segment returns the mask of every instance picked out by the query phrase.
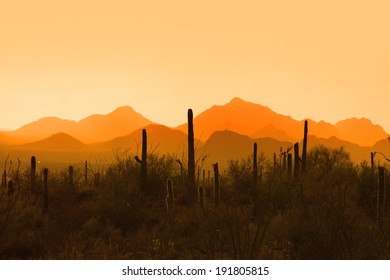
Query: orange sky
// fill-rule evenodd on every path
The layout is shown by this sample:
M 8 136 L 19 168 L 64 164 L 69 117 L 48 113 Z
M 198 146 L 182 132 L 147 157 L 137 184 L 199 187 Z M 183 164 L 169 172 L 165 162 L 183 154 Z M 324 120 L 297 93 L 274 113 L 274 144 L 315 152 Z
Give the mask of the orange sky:
M 390 131 L 390 1 L 190 1 L 141 1 L 74 1 L 13 0 L 1 2 L 0 13 L 0 128 L 15 128 L 44 116 L 52 115 L 73 120 L 77 120 L 93 113 L 107 113 L 119 106 L 127 104 L 153 121 L 172 126 L 185 122 L 187 108 L 192 107 L 196 114 L 214 104 L 224 104 L 235 96 L 267 106 L 276 111 L 299 119 L 308 118 L 333 122 L 353 116 L 369 118 Z

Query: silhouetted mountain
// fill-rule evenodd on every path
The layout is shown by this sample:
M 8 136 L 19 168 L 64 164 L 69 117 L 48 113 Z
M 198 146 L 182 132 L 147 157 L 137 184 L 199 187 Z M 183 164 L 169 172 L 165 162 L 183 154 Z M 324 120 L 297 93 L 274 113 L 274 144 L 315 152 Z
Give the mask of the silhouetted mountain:
M 60 119 L 52 117 L 44 118 L 26 125 L 14 131 L 0 132 L 0 145 L 14 145 L 37 141 L 48 137 L 53 134 L 62 132 L 71 135 L 86 144 L 108 142 L 99 146 L 111 148 L 112 144 L 126 146 L 126 138 L 110 141 L 115 138 L 129 136 L 133 132 L 137 131 L 146 126 L 154 124 L 128 106 L 123 106 L 106 115 L 92 115 L 78 122 Z M 253 139 L 269 137 L 281 141 L 297 142 L 302 140 L 304 121 L 299 121 L 287 116 L 276 113 L 264 106 L 244 101 L 239 98 L 234 98 L 227 104 L 220 106 L 216 105 L 196 116 L 194 120 L 195 137 L 206 142 L 214 132 L 227 130 L 251 137 Z M 387 137 L 387 133 L 378 125 L 373 125 L 368 119 L 348 119 L 333 125 L 324 121 L 316 122 L 308 119 L 309 127 L 309 134 L 321 138 L 327 139 L 334 137 L 363 146 L 369 146 Z M 152 137 L 153 142 L 162 145 L 161 150 L 168 150 L 172 152 L 175 146 L 176 150 L 179 144 L 173 140 L 176 136 L 182 139 L 187 132 L 187 123 L 176 128 L 181 131 L 182 135 L 164 137 L 164 131 L 157 132 L 157 127 L 164 127 L 156 124 L 156 127 L 151 126 L 151 135 L 161 134 L 159 140 L 157 136 Z M 170 129 L 165 126 L 165 130 Z
M 187 135 L 180 131 L 161 125 L 152 124 L 145 127 L 147 131 L 148 152 L 152 152 L 162 154 L 168 153 L 177 155 L 177 157 L 181 159 L 183 154 L 186 155 L 187 149 Z M 142 145 L 142 129 L 139 129 L 123 137 L 118 137 L 112 140 L 91 145 L 94 149 L 111 150 L 122 149 L 127 149 L 134 153 L 140 153 Z
M 321 145 L 329 148 L 338 149 L 341 147 L 343 147 L 345 151 L 349 153 L 352 160 L 356 162 L 369 161 L 370 159 L 370 148 L 339 139 L 333 136 L 327 139 L 323 138 L 319 138 L 314 136 L 308 136 L 308 144 L 307 148 L 309 150 L 316 146 Z M 301 144 L 300 147 L 301 149 Z
M 276 129 L 272 124 L 268 124 L 270 125 L 267 125 L 255 133 L 249 136 L 254 139 L 261 138 L 271 137 L 271 134 L 273 139 L 281 141 L 292 141 L 291 137 L 288 136 L 286 132 L 280 129 Z
M 66 132 L 70 130 L 77 122 L 66 120 L 61 119 L 54 117 L 46 117 L 25 125 L 14 131 L 5 132 L 5 134 L 18 140 L 16 142 L 31 142 L 40 140 L 54 134 L 62 132 Z
M 29 150 L 34 151 L 39 150 L 39 151 L 43 150 L 48 151 L 80 151 L 86 149 L 88 146 L 83 143 L 70 135 L 63 133 L 58 133 L 39 141 L 15 147 L 19 150 Z
M 116 137 L 126 135 L 135 130 L 147 125 L 152 124 L 152 122 L 133 110 L 130 106 L 123 106 L 106 115 L 95 114 L 88 117 L 77 122 L 52 117 L 44 118 L 26 125 L 14 131 L 4 132 L 5 135 L 18 139 L 18 143 L 17 144 L 35 141 L 45 138 L 53 134 L 62 132 L 69 134 L 86 143 L 93 143 L 107 141 Z
M 225 169 L 229 160 L 236 159 L 245 159 L 253 154 L 253 146 L 256 141 L 259 155 L 262 154 L 269 159 L 272 157 L 274 152 L 279 153 L 281 146 L 284 151 L 290 146 L 292 146 L 292 142 L 280 141 L 274 139 L 268 138 L 253 139 L 245 135 L 243 135 L 230 131 L 226 130 L 224 131 L 220 131 L 213 133 L 204 145 L 205 154 L 208 154 L 208 162 L 213 163 L 218 162 L 221 169 Z
M 273 161 L 273 152 L 279 157 L 280 151 L 284 152 L 295 143 L 287 141 L 280 141 L 270 138 L 263 138 L 253 139 L 247 136 L 230 131 L 220 131 L 212 134 L 204 146 L 205 153 L 208 154 L 208 161 L 212 163 L 218 162 L 222 169 L 227 167 L 227 162 L 232 159 L 244 159 L 253 154 L 253 144 L 256 142 L 258 146 L 258 153 L 263 155 L 268 161 Z M 309 152 L 314 146 L 323 145 L 329 148 L 338 149 L 342 146 L 345 151 L 349 153 L 352 160 L 356 162 L 369 161 L 371 148 L 361 146 L 332 137 L 326 139 L 313 136 L 308 136 L 308 148 Z M 390 156 L 390 145 L 386 139 L 387 143 L 380 141 L 376 147 L 378 150 L 387 151 Z M 300 155 L 301 153 L 302 142 L 300 142 Z M 290 153 L 294 153 L 292 149 Z
M 152 124 L 152 122 L 133 110 L 130 106 L 124 106 L 118 108 L 114 111 L 106 115 L 92 115 L 78 122 L 76 126 L 72 130 L 72 135 L 77 135 L 77 137 L 86 143 L 93 143 L 111 140 L 116 137 L 124 136 L 142 127 Z
M 388 158 L 390 158 L 390 146 L 389 139 L 384 139 L 380 141 L 379 141 L 374 145 L 371 148 L 371 152 L 378 152 L 382 153 Z M 388 163 L 382 156 L 378 155 L 379 156 L 375 156 L 375 159 L 381 161 L 382 163 L 386 162 Z
M 351 142 L 358 143 L 365 146 L 371 146 L 375 144 L 379 139 L 385 139 L 388 135 L 381 126 L 372 124 L 370 120 L 363 118 L 360 119 L 354 118 L 344 120 L 340 121 L 335 125 L 339 134 L 339 138 Z
M 3 146 L 12 145 L 17 141 L 14 138 L 9 136 L 2 133 L 0 133 L 0 147 Z
M 243 135 L 253 136 L 262 135 L 261 130 L 266 130 L 270 133 L 267 137 L 283 140 L 288 140 L 293 139 L 297 140 L 303 137 L 303 121 L 297 121 L 288 116 L 278 114 L 267 107 L 257 104 L 244 101 L 239 98 L 234 98 L 228 103 L 222 106 L 213 106 L 209 109 L 201 113 L 194 118 L 194 127 L 196 137 L 201 137 L 206 140 L 213 132 L 227 130 L 233 131 Z M 330 137 L 337 134 L 337 130 L 330 124 L 323 121 L 319 123 L 309 120 L 309 134 L 313 133 L 321 137 Z M 187 128 L 185 124 L 177 127 L 185 132 Z M 281 131 L 284 131 L 287 137 L 281 135 Z
M 218 131 L 228 130 L 232 131 L 255 138 L 260 137 L 268 137 L 280 140 L 289 141 L 299 141 L 303 136 L 303 129 L 304 121 L 297 121 L 288 116 L 278 114 L 267 107 L 257 104 L 244 101 L 239 98 L 234 98 L 227 104 L 220 106 L 213 106 L 209 109 L 201 113 L 194 118 L 194 124 L 195 136 L 204 140 L 207 140 L 213 132 Z M 312 120 L 308 120 L 309 126 L 309 135 L 314 135 L 320 138 L 329 138 L 333 136 L 345 140 L 364 146 L 371 145 L 383 138 L 387 135 L 379 125 L 374 125 L 369 121 L 365 119 L 348 119 L 350 120 L 340 121 L 337 125 L 333 125 L 324 121 L 316 122 Z M 187 133 L 187 125 L 183 124 L 177 128 Z M 365 135 L 361 136 L 363 130 Z

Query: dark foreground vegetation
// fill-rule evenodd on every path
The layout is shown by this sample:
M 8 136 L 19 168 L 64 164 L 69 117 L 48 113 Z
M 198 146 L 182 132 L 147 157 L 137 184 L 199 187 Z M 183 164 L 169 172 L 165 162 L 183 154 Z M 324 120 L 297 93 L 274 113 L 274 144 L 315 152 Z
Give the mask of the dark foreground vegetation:
M 378 166 L 371 166 L 366 163 L 354 164 L 343 150 L 330 150 L 321 146 L 310 151 L 305 157 L 305 168 L 295 169 L 289 153 L 281 153 L 270 160 L 261 157 L 229 162 L 228 170 L 220 172 L 204 158 L 196 161 L 195 183 L 198 193 L 188 192 L 188 167 L 172 156 L 151 154 L 144 158 L 135 160 L 133 155 L 118 152 L 116 161 L 104 169 L 83 163 L 62 171 L 49 170 L 46 183 L 43 170 L 34 170 L 34 165 L 24 169 L 16 163 L 11 167 L 9 161 L 6 170 L 6 177 L 2 184 L 0 198 L 0 259 L 390 259 L 389 207 L 382 193 L 378 197 Z M 143 164 L 143 160 L 147 161 L 147 178 L 143 177 Z M 390 180 L 389 175 L 385 171 L 384 176 L 385 188 Z M 215 195 L 215 183 L 220 189 Z

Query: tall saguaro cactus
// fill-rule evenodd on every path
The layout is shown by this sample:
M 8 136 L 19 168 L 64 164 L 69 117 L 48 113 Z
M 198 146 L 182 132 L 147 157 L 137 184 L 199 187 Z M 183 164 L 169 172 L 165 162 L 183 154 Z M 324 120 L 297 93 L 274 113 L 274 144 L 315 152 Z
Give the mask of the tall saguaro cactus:
M 147 185 L 147 134 L 146 129 L 143 129 L 142 132 L 142 153 L 141 168 L 140 175 L 141 185 L 141 189 L 142 191 L 146 191 Z
M 299 143 L 295 143 L 294 146 L 294 177 L 297 178 L 299 174 L 300 161 L 299 154 Z
M 258 173 L 257 156 L 257 143 L 254 143 L 253 161 L 253 179 L 254 187 L 257 188 L 258 177 Z
M 31 184 L 31 188 L 34 192 L 36 189 L 36 158 L 37 157 L 33 156 L 31 158 L 31 171 L 30 178 Z
M 302 150 L 302 172 L 305 173 L 306 169 L 306 163 L 307 145 L 308 127 L 308 122 L 309 121 L 305 120 L 304 127 L 304 136 Z
M 196 195 L 197 191 L 195 183 L 195 156 L 194 141 L 193 120 L 193 114 L 192 109 L 189 109 L 188 112 L 188 180 L 187 185 L 188 183 L 188 189 L 189 201 L 196 202 Z

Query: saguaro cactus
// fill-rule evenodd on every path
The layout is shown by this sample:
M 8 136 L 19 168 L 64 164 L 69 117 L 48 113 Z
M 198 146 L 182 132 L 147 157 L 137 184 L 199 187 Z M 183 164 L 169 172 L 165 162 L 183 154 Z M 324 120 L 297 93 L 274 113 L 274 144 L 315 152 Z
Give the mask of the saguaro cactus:
M 196 201 L 196 197 L 195 176 L 195 156 L 194 141 L 193 120 L 193 114 L 192 109 L 189 109 L 188 112 L 188 180 L 187 185 L 188 183 L 188 189 L 189 201 L 193 202 Z
M 31 185 L 31 189 L 34 190 L 36 189 L 36 158 L 37 157 L 33 156 L 31 158 L 31 172 L 30 177 Z
M 136 160 L 140 165 L 140 188 L 142 192 L 146 192 L 147 188 L 147 136 L 146 129 L 143 129 L 142 132 L 142 159 L 140 160 L 137 155 L 135 158 Z
M 174 196 L 172 181 L 173 180 L 169 179 L 167 181 L 167 187 L 166 204 L 168 214 L 170 212 L 171 212 L 173 206 Z
M 141 174 L 142 186 L 145 190 L 147 187 L 147 134 L 146 129 L 143 129 L 142 132 L 142 157 L 141 170 Z
M 309 121 L 305 120 L 304 127 L 304 136 L 302 150 L 302 172 L 305 173 L 306 169 L 306 163 L 307 145 L 308 127 L 308 122 Z
M 49 204 L 48 201 L 48 170 L 46 167 L 44 170 L 44 178 L 43 195 L 43 214 L 48 213 Z
M 220 191 L 219 180 L 219 176 L 218 163 L 215 163 L 213 167 L 214 167 L 214 195 L 215 205 L 218 206 L 220 201 Z
M 294 146 L 294 177 L 298 177 L 299 173 L 300 162 L 299 153 L 299 143 L 295 143 Z
M 375 165 L 374 161 L 375 153 L 373 152 L 371 152 L 370 156 L 371 154 L 371 168 L 374 172 Z
M 257 156 L 257 143 L 254 143 L 253 161 L 253 183 L 255 188 L 257 188 L 258 177 L 258 173 Z

